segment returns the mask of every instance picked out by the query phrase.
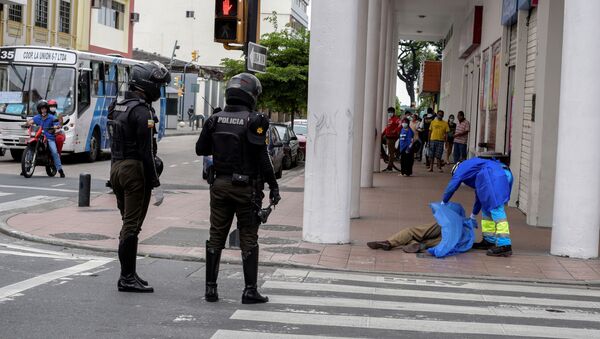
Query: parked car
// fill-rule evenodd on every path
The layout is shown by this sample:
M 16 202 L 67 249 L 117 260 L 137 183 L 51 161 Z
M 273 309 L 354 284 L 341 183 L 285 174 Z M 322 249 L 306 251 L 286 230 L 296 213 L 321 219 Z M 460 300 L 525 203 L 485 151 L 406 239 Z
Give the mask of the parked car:
M 301 121 L 307 121 L 305 120 L 294 120 L 294 124 L 293 131 L 296 136 L 298 140 L 299 147 L 297 161 L 304 161 L 306 153 L 306 144 L 308 132 L 308 128 L 306 123 L 298 122 Z
M 284 155 L 283 162 L 283 168 L 286 170 L 291 168 L 297 166 L 298 158 L 299 144 L 298 139 L 291 127 L 289 125 L 281 123 L 275 123 L 271 124 L 276 128 L 282 140 L 283 144 Z
M 276 179 L 281 179 L 283 171 L 284 145 L 281 138 L 278 133 L 277 129 L 271 125 L 267 134 L 268 142 L 268 152 L 272 162 L 274 169 Z M 203 171 L 202 176 L 205 181 L 212 175 L 212 171 L 214 171 L 213 165 L 213 161 L 212 156 L 204 156 L 203 163 Z

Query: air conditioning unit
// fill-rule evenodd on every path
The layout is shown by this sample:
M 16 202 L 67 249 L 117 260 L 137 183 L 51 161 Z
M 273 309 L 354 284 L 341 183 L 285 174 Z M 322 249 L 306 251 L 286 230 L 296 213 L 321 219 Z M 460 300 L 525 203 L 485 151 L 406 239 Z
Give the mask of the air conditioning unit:
M 134 23 L 138 23 L 140 19 L 140 14 L 135 12 L 131 12 L 133 13 L 130 13 L 130 21 Z
M 101 7 L 101 0 L 92 0 L 91 3 L 91 7 L 93 8 L 100 9 Z

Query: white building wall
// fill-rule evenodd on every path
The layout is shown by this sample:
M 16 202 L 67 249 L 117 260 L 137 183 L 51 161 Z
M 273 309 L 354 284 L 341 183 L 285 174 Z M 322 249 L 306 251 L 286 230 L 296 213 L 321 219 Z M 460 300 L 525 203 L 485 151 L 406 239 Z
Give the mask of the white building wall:
M 278 29 L 283 29 L 290 21 L 292 17 L 306 28 L 308 28 L 308 15 L 306 7 L 301 3 L 305 3 L 305 0 L 261 0 L 261 10 L 260 31 L 261 35 L 275 31 L 275 25 L 266 19 L 273 16 L 273 12 L 276 12 Z
M 134 47 L 145 51 L 157 53 L 170 58 L 176 39 L 181 47 L 176 53 L 178 59 L 185 60 L 191 60 L 191 54 L 194 49 L 199 51 L 199 64 L 207 66 L 219 66 L 222 58 L 241 58 L 241 51 L 228 51 L 224 49 L 222 44 L 213 42 L 214 32 L 214 1 L 158 0 L 140 0 L 135 2 L 135 11 L 140 13 L 140 21 L 135 25 L 134 36 Z M 196 18 L 186 18 L 186 11 L 194 11 Z

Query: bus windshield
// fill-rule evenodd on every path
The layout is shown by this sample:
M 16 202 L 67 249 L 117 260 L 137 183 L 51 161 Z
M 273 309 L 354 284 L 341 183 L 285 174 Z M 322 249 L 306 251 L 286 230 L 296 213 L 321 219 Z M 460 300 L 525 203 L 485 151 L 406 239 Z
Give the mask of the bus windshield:
M 62 68 L 50 66 L 29 66 L 9 64 L 10 65 L 0 65 L 0 113 L 19 116 L 24 115 L 33 115 L 37 114 L 35 103 L 42 99 L 48 100 L 52 99 L 56 100 L 58 104 L 57 111 L 64 115 L 69 115 L 73 113 L 75 107 L 73 98 L 74 94 L 75 74 L 75 70 L 71 68 Z

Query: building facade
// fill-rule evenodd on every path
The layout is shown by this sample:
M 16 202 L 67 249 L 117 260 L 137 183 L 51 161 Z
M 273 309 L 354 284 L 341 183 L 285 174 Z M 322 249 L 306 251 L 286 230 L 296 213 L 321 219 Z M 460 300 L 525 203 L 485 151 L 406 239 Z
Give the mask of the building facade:
M 96 0 L 92 1 L 84 0 L 21 0 L 17 1 L 2 1 L 3 6 L 0 15 L 0 45 L 28 45 L 51 46 L 81 50 L 104 54 L 117 54 L 127 57 L 132 57 L 133 33 L 133 26 L 135 19 L 131 16 L 135 0 Z
M 308 29 L 309 25 L 308 8 L 309 0 L 261 0 L 261 34 L 273 32 L 276 28 L 273 22 L 267 20 L 275 15 L 277 19 L 277 28 L 280 29 L 289 24 L 292 29 L 300 30 L 301 29 Z

